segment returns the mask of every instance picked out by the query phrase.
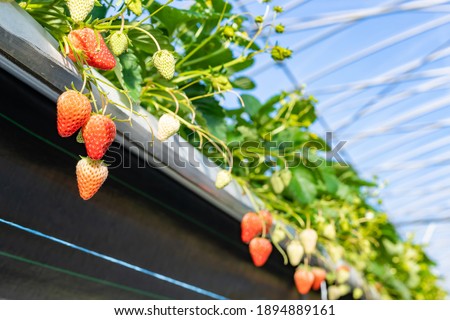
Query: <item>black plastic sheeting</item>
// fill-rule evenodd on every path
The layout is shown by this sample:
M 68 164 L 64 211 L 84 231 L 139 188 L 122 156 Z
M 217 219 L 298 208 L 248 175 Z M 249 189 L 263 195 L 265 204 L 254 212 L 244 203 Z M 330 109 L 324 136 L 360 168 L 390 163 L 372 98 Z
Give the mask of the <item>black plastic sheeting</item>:
M 55 104 L 0 69 L 0 213 L 1 218 L 152 271 L 232 299 L 297 299 L 302 298 L 296 291 L 292 280 L 294 268 L 282 266 L 282 257 L 275 251 L 265 268 L 257 268 L 252 265 L 247 246 L 240 242 L 239 223 L 169 178 L 158 169 L 138 167 L 138 160 L 115 143 L 113 167 L 105 184 L 94 198 L 86 202 L 78 196 L 75 174 L 76 156 L 85 154 L 84 146 L 75 142 L 75 137 L 63 139 L 56 134 Z M 9 299 L 208 299 L 209 297 L 37 236 L 0 223 L 0 298 Z M 117 166 L 117 150 L 121 151 L 128 168 Z M 319 298 L 315 294 L 307 298 Z

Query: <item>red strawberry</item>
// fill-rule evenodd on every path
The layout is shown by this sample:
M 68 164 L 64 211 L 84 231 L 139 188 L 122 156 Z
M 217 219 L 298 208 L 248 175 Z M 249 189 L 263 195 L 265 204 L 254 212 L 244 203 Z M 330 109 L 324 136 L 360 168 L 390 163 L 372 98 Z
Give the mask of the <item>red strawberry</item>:
M 268 259 L 272 251 L 272 246 L 271 242 L 267 239 L 258 237 L 251 240 L 249 246 L 250 255 L 251 255 L 253 262 L 255 266 L 260 267 L 264 265 Z
M 250 213 L 245 214 L 241 222 L 241 238 L 244 243 L 248 243 L 262 232 L 262 226 L 261 219 L 259 215 L 253 212 L 248 212 Z
M 96 160 L 100 160 L 104 155 L 111 144 L 114 140 L 116 133 L 116 127 L 113 121 L 109 117 L 102 115 L 96 114 L 91 116 L 89 120 L 85 125 L 82 130 L 83 138 L 85 142 L 87 153 L 90 158 Z
M 87 97 L 80 93 L 74 90 L 68 90 L 59 96 L 57 103 L 57 126 L 58 132 L 61 137 L 68 137 L 75 133 L 79 129 L 88 121 L 91 113 L 91 105 Z
M 116 64 L 116 61 L 114 57 L 107 47 L 102 36 L 98 32 L 88 28 L 84 28 L 82 29 L 74 30 L 69 33 L 68 39 L 72 47 L 80 51 L 88 65 L 103 70 L 110 70 L 114 68 Z M 69 58 L 75 62 L 77 60 L 71 49 L 68 54 Z
M 324 269 L 320 268 L 312 268 L 312 272 L 314 276 L 314 281 L 312 287 L 313 290 L 319 290 L 321 283 L 325 280 L 326 276 L 326 272 Z
M 103 161 L 97 160 L 93 160 L 86 157 L 80 160 L 77 164 L 76 169 L 77 181 L 80 195 L 82 199 L 87 200 L 93 197 L 102 185 L 106 179 L 108 175 L 108 170 L 106 166 Z
M 308 293 L 310 291 L 314 281 L 314 276 L 312 272 L 303 268 L 298 268 L 295 273 L 294 276 L 294 281 L 297 289 L 300 294 L 304 295 Z
M 273 220 L 272 216 L 268 210 L 260 210 L 259 213 L 261 215 L 265 222 L 266 232 L 268 232 L 272 225 L 273 221 Z

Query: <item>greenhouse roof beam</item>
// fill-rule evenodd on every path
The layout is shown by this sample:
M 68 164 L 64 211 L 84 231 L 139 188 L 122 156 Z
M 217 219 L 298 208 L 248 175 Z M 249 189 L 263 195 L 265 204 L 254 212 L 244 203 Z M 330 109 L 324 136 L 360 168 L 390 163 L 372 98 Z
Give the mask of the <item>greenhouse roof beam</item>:
M 450 163 L 450 151 L 444 153 L 439 156 L 433 158 L 429 158 L 424 160 L 410 161 L 406 161 L 386 162 L 378 166 L 373 166 L 370 168 L 376 172 L 392 171 L 401 170 L 416 170 L 438 165 L 446 165 Z
M 426 204 L 427 206 L 431 204 L 436 201 L 444 200 L 444 199 L 448 198 L 448 194 L 446 193 L 433 193 L 408 202 L 408 204 L 396 209 L 395 212 L 396 215 L 399 215 L 403 213 L 406 213 L 413 210 L 417 212 L 419 207 L 420 207 L 424 208 Z M 450 205 L 450 200 L 446 200 L 449 205 Z
M 388 135 L 392 135 L 405 133 L 409 133 L 411 134 L 416 133 L 420 136 L 423 136 L 423 132 L 430 131 L 432 132 L 439 129 L 450 127 L 450 117 L 442 120 L 430 123 L 426 122 L 418 124 L 408 124 L 401 126 L 396 127 L 394 130 L 384 133 L 384 134 Z M 344 133 L 340 133 L 341 137 L 346 137 L 351 138 L 359 133 L 355 132 L 346 132 Z M 394 142 L 400 140 L 400 138 L 390 141 Z M 383 134 L 377 134 L 378 136 Z M 407 143 L 408 139 L 405 139 Z M 365 152 L 363 155 L 366 156 Z M 371 131 L 366 131 L 369 132 Z
M 390 74 L 360 81 L 344 84 L 333 85 L 331 86 L 309 90 L 309 93 L 314 94 L 327 94 L 345 91 L 347 92 L 352 91 L 358 91 L 369 88 L 403 82 L 423 79 L 432 78 L 443 76 L 450 74 L 450 67 L 442 67 L 418 72 L 414 73 L 394 74 Z
M 449 56 L 450 54 L 450 41 L 448 41 L 432 51 L 424 57 L 419 58 L 408 62 L 377 77 L 377 78 L 384 77 L 388 77 L 399 76 L 403 74 L 406 74 L 419 68 L 429 63 L 434 62 Z M 349 91 L 351 92 L 344 92 L 330 99 L 323 101 L 320 108 L 322 113 L 326 109 L 336 105 L 341 102 L 356 95 L 357 93 Z M 357 91 L 362 91 L 368 87 L 362 87 Z
M 421 209 L 426 209 L 427 211 L 430 206 L 435 206 L 449 203 L 448 197 L 446 195 L 449 193 L 445 192 L 434 192 L 432 193 L 426 194 L 416 198 L 417 199 L 404 198 L 386 199 L 387 207 L 392 209 L 397 215 L 400 214 L 404 215 L 405 212 L 414 211 L 419 214 L 420 214 Z
M 408 181 L 404 181 L 412 173 L 405 171 L 400 171 L 390 175 L 385 175 L 385 178 L 392 177 L 388 179 L 394 181 L 397 187 L 398 185 L 402 186 L 406 184 L 410 188 L 420 187 L 428 183 L 432 182 L 434 183 L 443 179 L 448 179 L 450 172 L 447 167 L 432 167 L 430 171 L 426 173 L 421 175 L 414 180 L 414 182 Z
M 433 211 L 441 213 L 439 214 L 450 212 L 450 207 L 447 203 L 447 205 L 439 205 L 431 206 L 427 207 L 427 211 L 429 212 Z M 402 213 L 402 217 L 403 215 L 407 216 L 412 220 L 420 219 L 420 217 L 417 217 L 417 210 L 409 210 L 411 211 L 406 211 Z M 434 220 L 441 219 L 441 217 L 437 216 L 434 216 L 430 217 L 426 217 L 428 218 L 423 220 L 429 220 L 433 219 Z M 423 212 L 419 213 L 423 215 Z M 406 220 L 407 221 L 410 219 Z
M 365 116 L 381 111 L 398 103 L 406 100 L 420 94 L 427 93 L 437 89 L 442 89 L 442 87 L 446 85 L 448 86 L 450 82 L 450 76 L 446 75 L 423 83 L 419 85 L 415 86 L 408 90 L 404 90 L 395 94 L 386 96 L 382 93 L 373 97 L 371 101 L 376 101 L 376 103 L 369 103 L 349 118 L 336 123 L 335 127 L 335 131 L 341 131 Z
M 363 163 L 367 161 L 371 161 L 376 159 L 380 157 L 380 156 L 384 156 L 384 152 L 387 150 L 391 150 L 409 143 L 413 143 L 413 139 L 419 138 L 423 137 L 423 132 L 418 131 L 408 135 L 403 135 L 398 138 L 389 140 L 387 143 L 380 144 L 376 147 L 371 149 L 364 152 L 361 152 L 356 155 L 358 155 L 357 159 L 358 163 Z
M 399 43 L 426 32 L 447 24 L 450 23 L 450 15 L 447 15 L 425 23 L 393 36 L 377 43 L 337 62 L 320 70 L 306 78 L 304 81 L 309 84 L 314 82 L 336 71 L 370 56 L 376 53 Z
M 306 21 L 298 23 L 297 25 L 292 25 L 286 30 L 289 32 L 306 30 L 328 26 L 343 23 L 352 22 L 367 18 L 372 17 L 399 12 L 420 10 L 443 4 L 448 4 L 449 0 L 423 0 L 419 1 L 414 1 L 398 4 L 392 4 L 380 5 L 376 7 L 361 9 L 345 12 L 331 12 L 317 17 L 313 17 Z
M 395 162 L 406 161 L 417 157 L 425 154 L 432 151 L 446 146 L 450 146 L 450 140 L 445 136 L 440 138 L 436 139 L 430 143 L 421 146 L 421 148 L 413 148 L 396 156 L 390 158 L 390 160 L 394 160 Z M 364 168 L 367 164 L 371 167 L 370 162 L 360 161 L 360 167 Z
M 435 184 L 431 187 L 423 188 L 419 190 L 412 189 L 408 187 L 409 188 L 396 188 L 392 190 L 386 189 L 380 190 L 380 194 L 381 193 L 387 197 L 413 197 L 417 196 L 426 195 L 433 192 L 437 192 L 441 191 L 450 190 L 450 185 L 447 181 L 437 184 Z
M 399 125 L 418 118 L 428 113 L 436 111 L 450 106 L 450 94 L 439 99 L 434 100 L 426 104 L 419 105 L 419 107 L 411 110 L 407 113 L 402 114 L 387 121 L 384 126 L 382 126 L 377 129 L 370 132 L 362 132 L 354 137 L 355 141 L 363 139 L 371 136 L 375 136 L 380 133 L 388 132 L 392 130 Z M 355 142 L 349 141 L 349 144 L 355 144 Z
M 364 19 L 359 20 L 361 21 L 354 21 L 346 23 L 343 23 L 331 28 L 328 28 L 323 32 L 313 36 L 302 43 L 292 47 L 293 52 L 293 56 L 298 54 L 304 49 L 320 43 L 341 32 L 346 30 L 355 25 L 359 22 L 363 21 Z M 279 65 L 278 63 L 274 63 L 272 60 L 268 62 L 264 63 L 257 67 L 253 69 L 250 73 L 250 75 L 255 75 L 266 70 L 271 67 L 275 67 Z M 400 3 L 404 0 L 391 0 L 383 4 L 393 4 Z

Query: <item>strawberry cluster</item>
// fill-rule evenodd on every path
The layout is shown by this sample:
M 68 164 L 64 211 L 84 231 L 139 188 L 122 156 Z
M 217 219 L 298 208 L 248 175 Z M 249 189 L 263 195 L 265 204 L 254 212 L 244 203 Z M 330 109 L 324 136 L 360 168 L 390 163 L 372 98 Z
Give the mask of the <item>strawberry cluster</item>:
M 61 137 L 69 137 L 79 130 L 82 134 L 77 137 L 77 141 L 82 137 L 86 147 L 88 157 L 83 157 L 78 163 L 76 167 L 76 172 L 80 196 L 85 200 L 90 199 L 100 188 L 108 176 L 108 171 L 106 165 L 101 160 L 109 147 L 114 140 L 116 133 L 116 128 L 114 122 L 107 116 L 100 114 L 91 114 L 92 110 L 91 104 L 86 96 L 79 92 L 74 90 L 67 90 L 58 98 L 57 105 L 57 128 L 58 132 Z
M 116 65 L 116 61 L 113 55 L 109 50 L 102 36 L 96 31 L 90 28 L 84 28 L 71 31 L 68 36 L 68 40 L 70 45 L 68 55 L 71 60 L 75 62 L 82 62 L 92 67 L 104 70 L 112 70 Z
M 247 213 L 243 218 L 241 222 L 241 238 L 244 243 L 249 243 L 249 251 L 252 259 L 255 266 L 260 267 L 264 265 L 268 259 L 273 249 L 270 241 L 264 237 L 271 228 L 273 221 L 272 217 L 269 211 L 265 210 L 260 210 L 258 213 L 252 212 Z
M 322 283 L 326 277 L 326 272 L 324 269 L 315 267 L 316 268 L 310 268 L 306 266 L 302 266 L 297 269 L 294 274 L 294 281 L 297 289 L 299 293 L 304 295 L 310 292 L 310 290 L 319 290 Z
M 272 243 L 279 249 L 278 243 L 286 239 L 286 233 L 281 228 L 275 227 L 270 236 L 271 241 L 265 237 L 269 232 L 273 224 L 273 220 L 272 216 L 268 210 L 262 210 L 257 213 L 253 212 L 249 212 L 242 217 L 241 224 L 241 240 L 245 243 L 249 243 L 249 249 L 252 260 L 255 266 L 260 267 L 266 263 L 273 249 Z M 310 289 L 319 290 L 322 282 L 325 280 L 326 272 L 323 268 L 310 268 L 305 262 L 305 265 L 300 265 L 304 255 L 310 256 L 315 251 L 318 237 L 317 233 L 314 229 L 306 228 L 295 238 L 288 241 L 286 249 L 288 260 L 292 266 L 297 268 L 294 274 L 294 282 L 299 293 L 303 295 L 309 293 Z

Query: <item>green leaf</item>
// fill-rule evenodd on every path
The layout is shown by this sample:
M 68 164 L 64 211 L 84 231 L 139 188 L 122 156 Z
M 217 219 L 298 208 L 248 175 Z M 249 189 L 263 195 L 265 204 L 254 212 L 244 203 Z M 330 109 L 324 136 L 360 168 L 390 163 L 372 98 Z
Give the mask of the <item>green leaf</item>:
M 219 102 L 213 97 L 208 97 L 194 101 L 197 112 L 200 116 L 206 123 L 206 127 L 210 132 L 221 140 L 225 141 L 227 137 L 227 129 L 225 119 L 225 113 L 224 109 L 220 106 Z M 192 97 L 201 95 L 204 91 L 206 87 L 200 84 L 196 84 L 188 88 L 185 92 L 188 97 Z
M 137 57 L 133 53 L 129 51 L 130 52 L 122 54 L 119 58 L 119 67 L 115 71 L 120 83 L 124 89 L 129 91 L 129 94 L 134 101 L 139 101 L 140 94 L 141 92 L 143 79 L 141 73 L 142 70 Z
M 308 204 L 312 203 L 315 199 L 317 195 L 317 190 L 315 180 L 312 174 L 309 169 L 302 167 L 290 168 L 293 174 L 289 185 L 287 189 L 290 195 L 293 199 L 301 204 Z
M 340 182 L 336 176 L 334 171 L 332 168 L 328 167 L 320 166 L 317 171 L 319 173 L 322 180 L 325 186 L 326 192 L 334 196 L 337 192 L 340 184 Z
M 257 141 L 258 139 L 258 135 L 256 129 L 252 127 L 244 126 L 243 127 L 242 125 L 237 127 L 237 131 L 241 134 L 242 138 L 241 141 L 245 140 L 250 141 Z
M 309 133 L 304 131 L 299 130 L 298 128 L 291 127 L 282 131 L 274 136 L 272 140 L 278 142 L 279 144 L 287 142 L 293 142 L 294 146 L 292 147 L 297 147 L 309 141 Z
M 228 72 L 229 75 L 242 71 L 251 67 L 254 63 L 255 62 L 254 59 L 249 59 L 239 63 L 227 68 Z
M 173 7 L 167 6 L 161 10 L 156 13 L 153 17 L 162 23 L 168 31 L 169 35 L 172 35 L 175 29 L 179 26 L 193 20 L 200 21 L 204 19 L 204 15 L 202 16 L 201 14 L 194 11 L 178 9 Z M 154 12 L 159 9 L 162 5 L 154 1 L 148 8 L 150 12 Z
M 229 1 L 219 0 L 215 0 L 211 1 L 213 7 L 215 11 L 220 12 L 224 11 L 227 13 L 231 11 L 232 7 L 228 2 Z M 225 11 L 224 10 L 225 5 L 227 6 L 225 9 Z
M 221 66 L 226 63 L 234 59 L 233 52 L 229 49 L 224 47 L 222 42 L 220 38 L 213 38 L 202 48 L 197 52 L 188 60 L 183 65 L 195 69 L 207 69 L 210 67 L 214 67 Z
M 141 31 L 135 29 L 131 29 L 128 33 L 128 36 L 131 41 L 132 46 L 137 49 L 146 53 L 151 54 L 155 53 L 157 50 L 156 44 L 148 35 Z M 155 37 L 161 48 L 166 50 L 173 51 L 174 49 L 170 42 L 169 38 L 162 33 L 162 31 L 155 29 L 150 25 L 146 24 L 139 27 L 148 32 Z
M 100 6 L 94 6 L 94 7 L 90 14 L 92 18 L 92 20 L 98 19 L 102 19 L 106 17 L 107 9 L 102 3 Z
M 236 88 L 246 90 L 250 90 L 255 88 L 256 86 L 255 84 L 250 78 L 246 77 L 240 77 L 231 82 L 234 88 Z
M 308 127 L 316 120 L 317 116 L 315 112 L 315 108 L 313 104 L 314 100 L 310 98 L 311 99 L 303 99 L 296 102 L 293 109 L 292 108 L 291 114 L 288 120 L 290 126 L 297 126 Z
M 256 116 L 262 106 L 262 105 L 259 100 L 255 97 L 251 95 L 243 94 L 245 95 L 241 95 L 245 105 L 245 110 L 252 118 Z
M 270 181 L 272 188 L 276 195 L 277 194 L 281 194 L 283 191 L 285 187 L 283 181 L 280 176 L 280 174 L 278 171 L 273 173 L 270 179 Z
M 349 202 L 353 202 L 352 201 L 354 197 L 352 191 L 352 189 L 348 186 L 344 184 L 341 183 L 336 193 L 336 195 L 340 198 Z
M 210 132 L 218 138 L 224 141 L 226 140 L 226 131 L 225 114 L 223 110 L 218 103 L 214 104 L 208 103 L 201 103 L 196 103 L 197 110 L 203 117 L 206 121 L 207 126 Z

